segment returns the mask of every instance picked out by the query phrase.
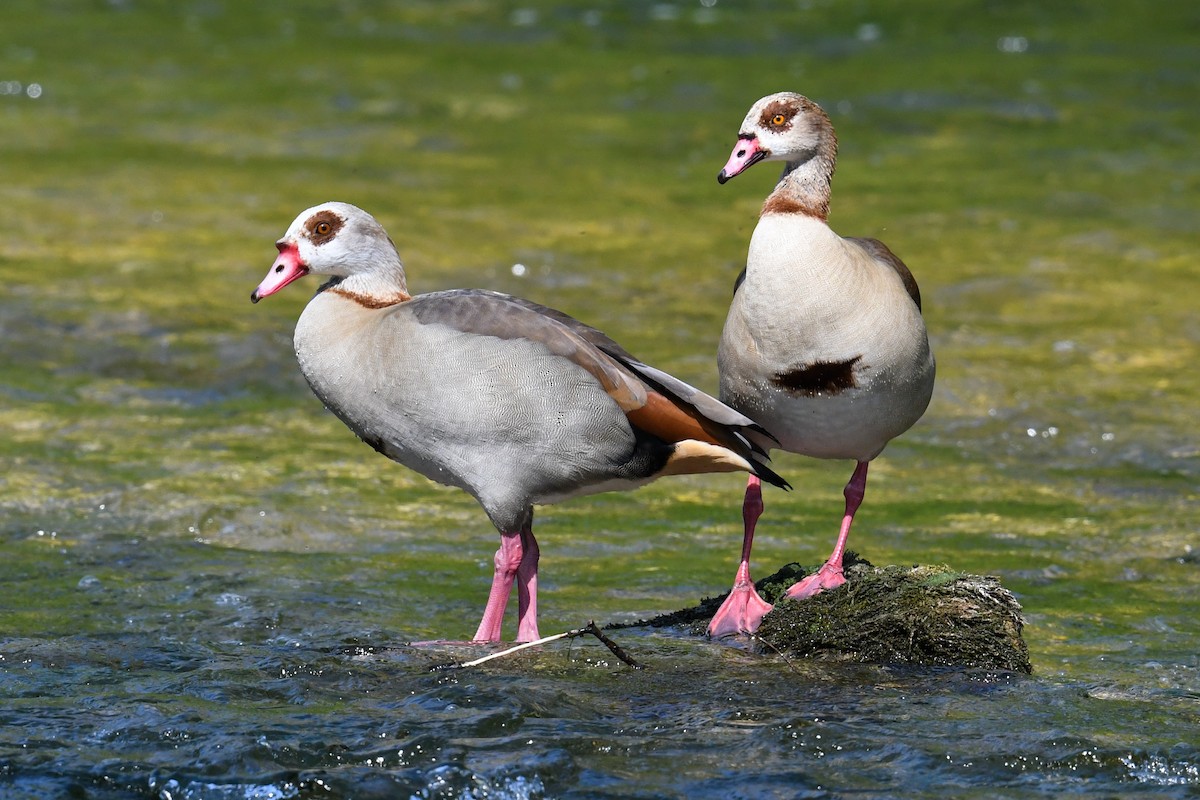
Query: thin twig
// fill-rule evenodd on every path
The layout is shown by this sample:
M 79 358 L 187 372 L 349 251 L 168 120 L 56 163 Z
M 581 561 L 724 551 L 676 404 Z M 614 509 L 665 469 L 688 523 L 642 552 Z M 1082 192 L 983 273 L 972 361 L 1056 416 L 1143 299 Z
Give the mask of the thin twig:
M 449 669 L 459 669 L 477 666 L 491 660 L 506 656 L 524 649 L 565 638 L 576 636 L 583 632 L 583 628 L 549 636 L 531 642 L 521 643 L 507 649 L 469 661 L 435 665 L 429 671 L 437 671 Z
M 794 672 L 798 673 L 799 671 L 785 653 L 769 640 L 756 633 L 750 636 L 751 640 L 760 642 L 768 647 L 781 657 L 785 664 Z
M 618 659 L 636 669 L 640 669 L 644 667 L 631 657 L 618 645 L 602 633 L 594 621 L 589 621 L 588 626 L 556 634 L 530 642 L 518 644 L 504 650 L 469 661 L 435 665 L 430 668 L 431 672 L 444 670 L 461 669 L 477 666 L 489 661 L 506 656 L 531 647 L 544 644 L 565 638 L 573 639 L 583 635 L 593 635 L 610 650 Z

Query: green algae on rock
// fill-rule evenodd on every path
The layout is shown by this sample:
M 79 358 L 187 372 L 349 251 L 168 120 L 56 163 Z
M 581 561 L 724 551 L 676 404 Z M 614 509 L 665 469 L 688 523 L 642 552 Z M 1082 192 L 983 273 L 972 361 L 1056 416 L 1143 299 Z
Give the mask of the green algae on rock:
M 996 578 L 959 572 L 945 566 L 877 567 L 847 552 L 845 585 L 799 602 L 778 600 L 789 585 L 810 572 L 793 562 L 755 584 L 763 598 L 778 604 L 764 619 L 753 639 L 764 652 L 777 652 L 789 658 L 832 658 L 872 663 L 998 669 L 1032 673 L 1028 649 L 1022 637 L 1023 619 L 1018 601 Z M 664 615 L 642 623 L 654 627 L 686 625 L 693 634 L 703 635 L 708 620 L 723 600 L 724 596 L 703 600 L 699 606 Z

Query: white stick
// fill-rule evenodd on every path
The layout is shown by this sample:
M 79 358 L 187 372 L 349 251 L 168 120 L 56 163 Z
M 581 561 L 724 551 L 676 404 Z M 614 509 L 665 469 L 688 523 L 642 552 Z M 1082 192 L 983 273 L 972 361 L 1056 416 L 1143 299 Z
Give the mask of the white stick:
M 459 664 L 458 667 L 463 668 L 476 666 L 491 660 L 505 656 L 530 647 L 543 644 L 575 635 L 578 635 L 579 631 L 569 631 L 545 637 L 531 642 L 519 644 L 505 650 L 495 653 L 470 661 Z

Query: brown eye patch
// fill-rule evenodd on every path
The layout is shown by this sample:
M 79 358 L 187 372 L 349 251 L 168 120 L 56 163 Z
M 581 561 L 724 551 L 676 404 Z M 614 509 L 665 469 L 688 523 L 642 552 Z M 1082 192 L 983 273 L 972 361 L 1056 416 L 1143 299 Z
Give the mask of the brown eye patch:
M 762 111 L 759 121 L 760 126 L 773 131 L 783 131 L 790 128 L 794 117 L 799 109 L 792 102 L 780 100 L 771 103 Z
M 344 220 L 331 210 L 321 210 L 308 219 L 305 224 L 305 228 L 308 238 L 316 245 L 324 244 L 333 239 L 344 225 Z

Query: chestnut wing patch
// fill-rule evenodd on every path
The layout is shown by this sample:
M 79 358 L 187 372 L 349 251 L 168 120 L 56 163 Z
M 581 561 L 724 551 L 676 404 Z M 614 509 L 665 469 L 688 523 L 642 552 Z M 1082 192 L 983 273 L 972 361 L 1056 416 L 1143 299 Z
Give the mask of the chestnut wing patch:
M 776 374 L 771 380 L 774 384 L 790 392 L 803 396 L 836 395 L 857 385 L 854 374 L 854 367 L 862 359 L 861 355 L 845 361 L 833 362 L 819 361 Z

